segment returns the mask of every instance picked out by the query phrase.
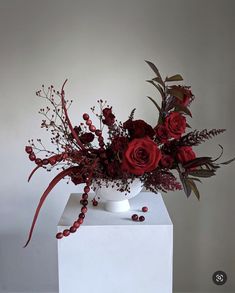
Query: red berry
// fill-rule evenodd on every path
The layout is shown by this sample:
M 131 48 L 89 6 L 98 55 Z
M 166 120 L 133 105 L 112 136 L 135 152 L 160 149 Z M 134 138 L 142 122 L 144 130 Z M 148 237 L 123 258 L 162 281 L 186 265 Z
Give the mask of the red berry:
M 89 186 L 85 186 L 84 188 L 84 192 L 87 193 L 91 192 L 90 191 L 90 187 Z
M 77 229 L 75 226 L 71 226 L 69 230 L 71 233 L 75 233 Z
M 31 146 L 26 146 L 25 149 L 26 153 L 31 154 L 32 152 L 33 151 Z
M 32 153 L 29 155 L 29 159 L 32 161 L 35 161 L 36 157 L 34 153 Z
M 132 217 L 133 222 L 134 221 L 138 221 L 138 215 L 137 214 L 133 214 Z
M 70 235 L 70 230 L 69 229 L 65 229 L 63 232 L 63 235 L 66 237 Z
M 89 129 L 91 132 L 95 132 L 96 128 L 94 125 L 90 125 L 89 128 Z
M 49 160 L 47 159 L 43 159 L 42 162 L 43 165 L 45 165 L 49 164 Z
M 90 119 L 86 121 L 86 125 L 92 125 L 92 121 Z
M 62 239 L 64 235 L 62 234 L 64 233 L 60 232 L 56 234 L 56 238 L 58 239 Z
M 145 221 L 145 217 L 144 216 L 140 216 L 139 219 L 140 223 L 141 222 Z
M 87 207 L 83 207 L 81 210 L 82 213 L 86 213 L 87 211 Z
M 95 133 L 97 136 L 101 136 L 102 134 L 101 130 L 97 129 L 95 132 Z
M 84 219 L 85 218 L 85 214 L 84 213 L 80 213 L 79 215 L 79 219 L 80 218 Z
M 98 201 L 94 199 L 93 200 L 92 202 L 93 206 L 97 206 L 98 205 Z
M 79 224 L 76 220 L 73 225 L 76 229 L 80 227 L 80 222 Z
M 82 205 L 84 206 L 88 205 L 88 200 L 82 200 Z
M 103 142 L 104 141 L 103 137 L 100 136 L 98 139 L 99 142 Z
M 86 112 L 85 114 L 84 112 L 83 117 L 84 120 L 88 120 L 89 118 L 89 116 Z
M 143 208 L 142 206 L 142 211 L 144 212 L 148 212 L 148 207 L 144 206 Z
M 82 224 L 83 223 L 83 219 L 81 218 L 80 218 L 76 221 L 80 224 Z
M 82 195 L 82 199 L 87 200 L 88 199 L 88 195 L 89 194 L 85 193 Z
M 42 164 L 42 160 L 40 158 L 36 158 L 35 162 L 37 165 L 41 165 Z

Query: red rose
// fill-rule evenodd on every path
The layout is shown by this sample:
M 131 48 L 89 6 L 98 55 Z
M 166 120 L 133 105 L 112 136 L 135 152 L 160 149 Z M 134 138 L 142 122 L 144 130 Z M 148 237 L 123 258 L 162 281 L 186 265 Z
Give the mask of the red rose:
M 186 107 L 188 106 L 191 100 L 192 96 L 193 96 L 191 91 L 189 89 L 185 89 L 183 97 L 183 99 L 178 99 L 177 97 L 177 103 L 179 106 Z
M 180 136 L 185 132 L 186 126 L 186 119 L 184 116 L 177 112 L 171 112 L 166 118 L 165 122 L 165 126 L 167 129 L 170 136 L 171 137 L 176 139 L 181 137 Z
M 186 95 L 184 95 L 182 100 L 178 99 L 177 103 L 179 106 L 186 107 L 188 106 L 190 101 L 190 97 Z
M 103 113 L 104 119 L 102 121 L 104 124 L 108 126 L 112 126 L 114 124 L 115 120 L 115 116 L 112 112 L 112 108 L 105 108 L 104 110 L 103 108 Z
M 160 163 L 163 168 L 167 168 L 170 169 L 172 167 L 174 160 L 170 155 L 165 155 L 163 154 L 161 158 Z
M 129 143 L 123 157 L 122 168 L 123 171 L 139 176 L 144 174 L 145 172 L 149 172 L 155 169 L 157 166 L 161 157 L 161 153 L 156 143 L 153 141 L 148 137 L 143 137 L 145 138 L 134 139 Z
M 180 147 L 177 152 L 176 154 L 176 158 L 179 162 L 183 164 L 187 162 L 196 158 L 196 155 L 192 149 L 192 147 L 186 146 L 182 147 Z
M 168 141 L 169 137 L 168 131 L 165 125 L 161 124 L 159 125 L 155 128 L 155 132 L 157 137 L 161 143 L 166 143 Z
M 152 127 L 144 121 L 142 120 L 132 120 L 130 119 L 125 122 L 124 121 L 123 127 L 129 131 L 131 138 L 141 138 L 147 136 L 151 137 L 152 139 L 155 133 Z
M 111 148 L 114 152 L 118 152 L 123 151 L 126 147 L 128 143 L 128 139 L 125 137 L 116 137 L 112 139 Z

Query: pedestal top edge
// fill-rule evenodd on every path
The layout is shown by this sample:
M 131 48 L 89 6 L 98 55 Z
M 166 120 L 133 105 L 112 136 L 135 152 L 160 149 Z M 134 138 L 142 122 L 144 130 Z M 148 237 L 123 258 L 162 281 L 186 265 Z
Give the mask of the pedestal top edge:
M 109 225 L 120 226 L 136 226 L 140 227 L 145 226 L 160 225 L 172 225 L 172 222 L 170 218 L 162 197 L 160 193 L 156 194 L 149 192 L 141 192 L 139 195 L 129 200 L 131 208 L 128 212 L 114 213 L 108 212 L 103 209 L 103 203 L 100 202 L 98 206 L 94 207 L 91 203 L 91 201 L 94 196 L 91 192 L 89 199 L 88 210 L 86 217 L 84 221 L 83 226 L 105 226 Z M 81 197 L 81 193 L 71 193 L 70 196 L 59 222 L 57 227 L 66 227 L 71 226 L 73 222 L 77 219 L 81 206 L 80 201 Z M 134 214 L 142 215 L 146 218 L 144 222 L 135 222 L 131 220 L 131 216 Z M 149 209 L 149 211 L 145 213 L 141 210 L 143 206 L 147 206 Z

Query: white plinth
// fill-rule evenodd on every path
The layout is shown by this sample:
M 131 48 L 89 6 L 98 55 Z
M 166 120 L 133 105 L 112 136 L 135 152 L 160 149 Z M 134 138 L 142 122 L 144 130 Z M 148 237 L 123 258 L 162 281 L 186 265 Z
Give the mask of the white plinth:
M 98 207 L 94 207 L 90 204 L 84 223 L 75 234 L 72 234 L 68 237 L 58 241 L 59 288 L 59 293 L 172 293 L 172 268 L 173 246 L 173 226 L 161 196 L 152 193 L 142 192 L 136 197 L 130 200 L 131 207 L 130 211 L 122 213 L 111 213 L 101 209 L 101 203 Z M 80 194 L 71 194 L 62 216 L 58 225 L 58 231 L 63 230 L 71 225 L 77 217 L 80 212 Z M 144 215 L 146 220 L 143 222 L 133 222 L 130 218 L 133 213 Z M 140 212 L 143 206 L 149 206 L 149 212 L 145 213 Z

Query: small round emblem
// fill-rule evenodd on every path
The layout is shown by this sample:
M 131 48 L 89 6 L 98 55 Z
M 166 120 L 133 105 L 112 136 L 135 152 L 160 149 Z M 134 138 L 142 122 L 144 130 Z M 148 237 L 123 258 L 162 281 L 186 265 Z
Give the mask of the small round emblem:
M 212 277 L 213 281 L 216 285 L 223 285 L 225 284 L 227 280 L 227 276 L 225 272 L 221 271 L 216 271 L 213 275 Z

